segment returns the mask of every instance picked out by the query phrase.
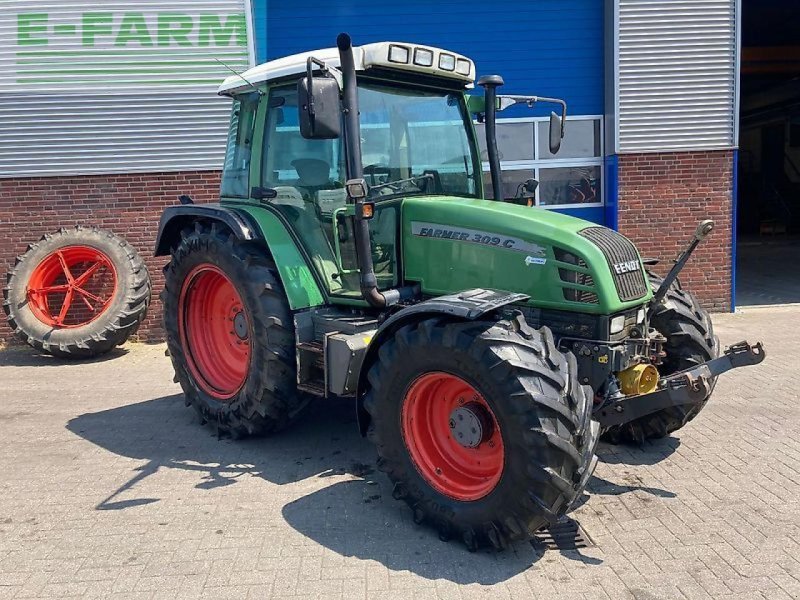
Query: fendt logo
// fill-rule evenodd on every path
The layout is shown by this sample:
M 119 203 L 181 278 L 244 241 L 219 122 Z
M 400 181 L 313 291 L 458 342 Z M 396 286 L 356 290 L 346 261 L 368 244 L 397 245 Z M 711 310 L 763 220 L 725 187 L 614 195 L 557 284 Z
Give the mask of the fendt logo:
M 186 1 L 187 11 L 117 10 L 38 12 L 21 12 L 16 15 L 16 84 L 23 86 L 53 86 L 73 88 L 120 86 L 216 84 L 229 72 L 219 61 L 238 71 L 245 70 L 249 65 L 246 22 L 244 13 L 192 9 L 193 4 Z
M 617 274 L 622 274 L 635 271 L 639 269 L 639 262 L 636 260 L 629 261 L 616 263 L 612 266 Z

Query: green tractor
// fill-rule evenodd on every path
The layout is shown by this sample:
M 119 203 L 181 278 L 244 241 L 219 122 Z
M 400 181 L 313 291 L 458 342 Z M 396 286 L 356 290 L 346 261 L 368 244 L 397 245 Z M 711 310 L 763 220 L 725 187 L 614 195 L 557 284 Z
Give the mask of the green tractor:
M 415 521 L 432 524 L 443 539 L 459 538 L 471 549 L 524 539 L 563 516 L 580 496 L 595 466 L 597 439 L 638 442 L 667 435 L 693 418 L 705 404 L 719 373 L 763 360 L 762 345 L 737 344 L 721 353 L 708 315 L 675 277 L 712 224 L 703 221 L 691 242 L 664 280 L 649 274 L 633 243 L 613 230 L 528 205 L 536 181 L 521 186 L 516 198 L 504 199 L 495 137 L 496 111 L 515 104 L 557 103 L 561 113 L 550 113 L 550 150 L 557 153 L 564 133 L 566 104 L 554 98 L 497 95 L 498 75 L 478 79 L 483 96 L 467 95 L 475 80 L 475 64 L 464 56 L 429 46 L 385 42 L 356 47 L 341 33 L 334 48 L 272 61 L 226 79 L 219 91 L 234 101 L 219 203 L 195 205 L 187 195 L 162 215 L 155 255 L 170 255 L 162 301 L 170 355 L 187 403 L 220 432 L 236 437 L 277 431 L 292 423 L 315 398 L 353 397 L 361 433 L 376 445 L 379 467 L 394 482 L 393 495 L 409 504 Z M 484 122 L 494 200 L 486 199 L 473 116 Z

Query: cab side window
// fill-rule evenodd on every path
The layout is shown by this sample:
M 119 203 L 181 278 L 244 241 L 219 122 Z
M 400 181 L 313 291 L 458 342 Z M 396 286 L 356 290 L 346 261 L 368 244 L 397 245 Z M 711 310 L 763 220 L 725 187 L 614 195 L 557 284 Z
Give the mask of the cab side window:
M 343 182 L 345 177 L 341 144 L 340 140 L 311 140 L 303 138 L 300 134 L 296 87 L 274 89 L 270 95 L 270 107 L 267 117 L 262 178 L 263 185 L 277 190 L 276 204 L 293 204 L 301 208 L 321 210 L 327 212 L 331 204 L 342 205 L 345 197 Z
M 259 96 L 256 92 L 234 97 L 225 158 L 221 183 L 221 197 L 249 198 L 249 176 L 252 153 L 252 147 L 255 119 Z

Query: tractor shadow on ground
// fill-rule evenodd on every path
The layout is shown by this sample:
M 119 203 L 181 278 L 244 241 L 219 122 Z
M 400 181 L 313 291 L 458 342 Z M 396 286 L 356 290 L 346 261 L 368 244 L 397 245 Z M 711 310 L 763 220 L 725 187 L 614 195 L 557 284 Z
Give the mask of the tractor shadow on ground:
M 547 554 L 531 543 L 516 544 L 504 552 L 469 553 L 460 542 L 443 543 L 432 529 L 414 524 L 406 504 L 392 499 L 390 482 L 375 470 L 375 450 L 357 431 L 352 400 L 317 401 L 299 422 L 287 432 L 267 437 L 236 440 L 217 437 L 209 427 L 201 427 L 193 410 L 187 409 L 180 394 L 79 416 L 69 421 L 66 429 L 114 454 L 147 462 L 136 469 L 131 479 L 97 503 L 96 510 L 120 510 L 160 502 L 160 498 L 136 497 L 137 484 L 162 469 L 182 469 L 200 474 L 196 489 L 207 490 L 235 484 L 240 478 L 259 477 L 281 486 L 313 477 L 326 478 L 350 474 L 358 479 L 341 480 L 286 504 L 281 512 L 289 525 L 302 534 L 337 553 L 380 562 L 393 571 L 409 571 L 430 579 L 444 578 L 455 582 L 490 584 L 504 581 L 522 572 Z M 598 559 L 585 556 L 577 549 L 560 550 L 563 556 L 589 564 L 598 564 Z
M 130 353 L 127 349 L 118 347 L 105 354 L 91 358 L 85 358 L 67 359 L 55 357 L 46 353 L 42 353 L 31 347 L 25 346 L 13 346 L 5 349 L 0 349 L 0 367 L 34 367 L 45 366 L 60 367 L 89 364 L 100 363 L 121 358 Z
M 602 463 L 619 467 L 632 466 L 652 466 L 666 459 L 680 447 L 680 439 L 668 437 L 663 439 L 648 441 L 640 445 L 625 444 L 613 445 L 601 441 L 596 450 L 598 460 Z M 622 468 L 619 472 L 615 469 L 615 477 L 625 483 L 616 483 L 602 478 L 595 472 L 586 487 L 585 491 L 572 508 L 577 509 L 590 500 L 592 495 L 609 496 L 617 496 L 634 492 L 640 492 L 661 498 L 674 498 L 678 495 L 671 491 L 655 487 L 644 485 L 644 480 L 636 474 Z
M 360 481 L 340 482 L 286 504 L 282 510 L 283 517 L 294 529 L 323 546 L 343 556 L 379 562 L 394 572 L 408 571 L 428 579 L 444 579 L 461 584 L 477 583 L 489 585 L 505 581 L 527 570 L 541 559 L 554 560 L 559 551 L 563 557 L 590 565 L 602 564 L 602 560 L 585 554 L 581 548 L 567 545 L 560 549 L 547 552 L 543 546 L 534 541 L 514 544 L 502 552 L 483 550 L 470 554 L 459 540 L 442 542 L 435 531 L 425 526 L 414 524 L 406 505 L 392 498 L 389 485 L 373 488 Z
M 677 451 L 680 446 L 680 439 L 673 437 L 666 437 L 661 439 L 649 440 L 640 445 L 630 444 L 622 444 L 614 445 L 602 442 L 598 445 L 597 454 L 599 461 L 612 465 L 650 466 L 660 463 Z
M 374 449 L 358 434 L 352 401 L 322 401 L 313 403 L 296 425 L 284 432 L 266 437 L 256 437 L 238 440 L 218 436 L 210 426 L 201 426 L 195 411 L 185 407 L 182 393 L 93 413 L 87 413 L 70 420 L 67 425 L 68 430 L 114 454 L 148 462 L 139 468 L 136 476 L 109 497 L 115 498 L 161 468 L 173 468 L 203 473 L 202 481 L 195 487 L 209 489 L 230 485 L 244 475 L 260 477 L 279 485 L 295 482 L 311 477 L 350 473 L 359 477 L 373 471 Z M 106 503 L 101 509 L 126 508 Z

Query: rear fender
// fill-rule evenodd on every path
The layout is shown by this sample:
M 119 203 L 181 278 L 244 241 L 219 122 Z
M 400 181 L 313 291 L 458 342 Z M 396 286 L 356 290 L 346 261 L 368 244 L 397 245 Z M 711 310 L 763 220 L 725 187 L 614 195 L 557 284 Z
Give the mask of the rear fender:
M 400 328 L 410 323 L 435 316 L 446 316 L 454 320 L 476 320 L 497 309 L 511 304 L 524 302 L 530 299 L 528 295 L 497 290 L 473 289 L 454 294 L 442 296 L 423 301 L 397 312 L 381 324 L 370 343 L 360 369 L 356 397 L 358 426 L 362 436 L 366 435 L 370 419 L 369 414 L 363 407 L 363 399 L 368 387 L 367 375 L 377 356 L 380 346 Z
M 199 220 L 223 223 L 239 241 L 262 244 L 268 249 L 275 263 L 292 311 L 324 304 L 325 298 L 318 283 L 312 273 L 308 262 L 283 220 L 273 211 L 263 207 L 245 207 L 221 205 L 217 203 L 202 204 L 180 205 L 167 207 L 161 217 L 155 251 L 156 256 L 168 255 L 171 249 L 179 243 L 181 231 Z
M 197 220 L 215 221 L 223 223 L 240 241 L 252 241 L 258 238 L 257 229 L 250 221 L 247 215 L 228 207 L 223 206 L 218 203 L 211 203 L 207 204 L 197 204 L 170 206 L 165 209 L 160 218 L 158 233 L 156 240 L 154 256 L 167 256 L 180 239 L 180 233 L 184 228 L 189 227 Z

